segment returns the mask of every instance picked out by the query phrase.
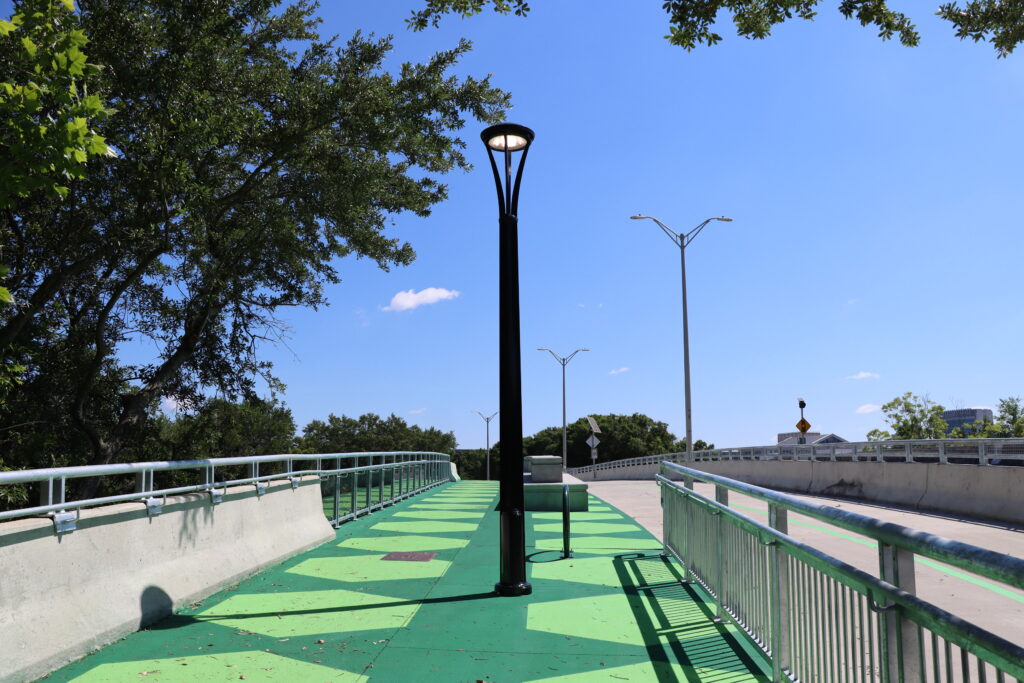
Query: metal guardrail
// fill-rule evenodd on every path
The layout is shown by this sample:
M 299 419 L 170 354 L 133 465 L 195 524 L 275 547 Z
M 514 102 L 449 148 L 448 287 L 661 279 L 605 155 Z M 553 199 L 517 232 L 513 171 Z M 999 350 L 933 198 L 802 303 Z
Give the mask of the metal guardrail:
M 147 462 L 0 472 L 0 486 L 39 484 L 39 505 L 0 511 L 0 521 L 40 515 L 50 515 L 58 533 L 73 531 L 82 508 L 133 501 L 144 503 L 150 516 L 160 514 L 166 496 L 200 492 L 209 493 L 212 504 L 219 504 L 228 486 L 254 485 L 258 495 L 265 493 L 268 482 L 286 480 L 295 488 L 304 476 L 320 476 L 325 515 L 335 526 L 358 515 L 383 507 L 450 479 L 449 455 L 427 452 L 369 452 L 340 454 L 291 454 L 180 461 Z M 69 482 L 90 477 L 115 477 L 134 475 L 134 492 L 68 501 Z M 221 474 L 239 466 L 245 468 L 246 476 L 229 475 L 227 480 Z M 188 471 L 177 479 L 196 479 L 197 483 L 179 483 L 171 473 Z M 157 485 L 158 477 L 164 477 L 166 485 Z
M 719 460 L 792 460 L 815 461 L 892 462 L 906 462 L 1005 466 L 1009 465 L 1024 466 L 1024 438 L 1008 439 L 944 439 L 850 442 L 815 445 L 777 445 L 714 449 L 693 452 L 695 461 Z M 569 469 L 573 475 L 597 471 L 647 465 L 656 465 L 666 459 L 682 462 L 686 453 L 671 453 L 618 460 Z
M 1024 649 L 915 596 L 914 554 L 920 554 L 1014 587 L 1024 587 L 1024 560 L 884 522 L 664 461 L 658 478 L 663 494 L 665 547 L 683 563 L 685 579 L 698 582 L 715 598 L 718 618 L 735 622 L 772 659 L 774 681 L 919 681 L 923 683 L 1024 680 Z M 859 570 L 787 535 L 789 511 L 813 517 L 878 541 L 880 559 L 878 576 Z M 730 489 L 769 503 L 769 525 L 764 525 L 727 507 Z M 715 501 L 692 491 L 694 480 L 715 484 Z M 668 479 L 667 474 L 684 475 L 683 483 Z

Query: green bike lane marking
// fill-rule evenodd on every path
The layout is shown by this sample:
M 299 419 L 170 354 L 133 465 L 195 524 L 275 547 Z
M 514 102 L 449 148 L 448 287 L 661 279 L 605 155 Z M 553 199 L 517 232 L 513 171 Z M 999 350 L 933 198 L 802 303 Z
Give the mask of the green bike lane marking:
M 1004 587 L 979 577 L 961 571 L 933 560 L 915 555 L 915 562 L 944 573 L 952 577 L 963 580 L 997 594 L 1003 597 L 1007 597 L 1017 602 L 1024 603 L 1024 596 Z M 857 543 L 877 550 L 877 542 L 818 524 L 796 520 L 790 520 L 791 524 L 807 527 L 830 535 Z M 743 505 L 731 505 L 731 507 L 766 516 L 767 512 Z
M 453 484 L 341 526 L 333 541 L 282 563 L 53 674 L 51 680 L 120 681 L 144 678 L 159 681 L 203 680 L 378 681 L 409 680 L 580 681 L 621 677 L 645 680 L 696 682 L 705 678 L 762 681 L 764 666 L 734 628 L 712 623 L 712 600 L 679 583 L 671 564 L 650 551 L 661 544 L 629 518 L 594 498 L 591 513 L 579 513 L 576 557 L 565 561 L 545 547 L 560 547 L 560 527 L 550 513 L 529 513 L 527 529 L 534 595 L 522 598 L 498 598 L 490 592 L 498 572 L 496 485 Z M 438 553 L 428 562 L 381 562 L 382 554 L 395 550 L 422 550 Z M 400 518 L 414 524 L 405 530 L 394 525 Z

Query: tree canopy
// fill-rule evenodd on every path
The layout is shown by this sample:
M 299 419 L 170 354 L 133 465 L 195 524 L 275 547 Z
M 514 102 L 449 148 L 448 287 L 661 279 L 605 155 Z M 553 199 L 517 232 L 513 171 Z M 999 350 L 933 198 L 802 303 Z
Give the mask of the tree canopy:
M 951 430 L 950 436 L 954 438 L 1017 438 L 1024 437 L 1024 407 L 1019 397 L 1010 397 L 999 400 L 997 411 L 994 420 L 990 421 L 986 420 L 976 421 Z
M 412 246 L 385 235 L 388 218 L 403 211 L 423 216 L 448 195 L 440 175 L 469 167 L 458 132 L 469 117 L 488 123 L 501 120 L 510 98 L 484 79 L 458 78 L 448 72 L 471 47 L 464 41 L 420 64 L 406 63 L 393 74 L 383 68 L 392 40 L 355 34 L 343 45 L 318 37 L 314 2 L 267 0 L 80 0 L 82 29 L 89 38 L 90 59 L 105 67 L 89 74 L 90 90 L 117 113 L 92 123 L 113 154 L 89 161 L 89 173 L 69 184 L 65 197 L 39 192 L 16 198 L 0 215 L 0 246 L 11 269 L 7 284 L 20 305 L 0 312 L 0 361 L 23 365 L 19 388 L 1 395 L 0 431 L 9 447 L 3 458 L 27 465 L 109 463 L 146 436 L 146 422 L 164 397 L 198 407 L 211 393 L 233 398 L 252 396 L 260 376 L 272 389 L 280 386 L 258 350 L 284 333 L 276 313 L 284 307 L 325 305 L 324 285 L 339 282 L 338 260 L 346 256 L 372 259 L 383 270 L 413 261 Z M 0 40 L 0 65 L 25 59 L 20 41 Z M 117 351 L 128 343 L 150 359 L 125 363 Z
M 934 403 L 923 397 L 908 392 L 882 406 L 882 411 L 891 431 L 876 429 L 867 434 L 868 441 L 935 439 L 947 437 L 947 422 L 941 417 L 945 409 L 942 405 Z
M 723 11 L 730 13 L 738 35 L 753 39 L 767 38 L 775 26 L 793 18 L 812 20 L 823 0 L 663 0 L 662 5 L 669 18 L 668 41 L 689 51 L 700 45 L 714 45 L 723 39 L 714 29 L 719 13 Z M 957 38 L 991 42 L 1000 58 L 1009 55 L 1024 38 L 1024 4 L 1002 0 L 969 0 L 965 2 L 945 2 L 938 6 L 936 14 L 952 24 Z M 891 9 L 887 0 L 837 0 L 837 9 L 847 19 L 856 19 L 863 26 L 875 26 L 881 39 L 887 40 L 897 36 L 904 45 L 915 46 L 921 41 L 916 26 L 906 14 Z M 442 15 L 454 13 L 467 17 L 480 13 L 489 4 L 497 13 L 524 16 L 531 10 L 527 0 L 424 0 L 423 8 L 413 11 L 408 23 L 415 31 L 438 25 Z
M 456 446 L 455 433 L 442 431 L 432 427 L 424 429 L 416 425 L 408 425 L 405 420 L 393 414 L 385 418 L 369 412 L 357 418 L 331 415 L 325 420 L 314 420 L 304 428 L 300 441 L 302 451 L 306 453 L 332 453 L 390 451 L 426 451 L 452 454 Z
M 629 415 L 606 414 L 593 416 L 603 433 L 599 434 L 598 462 L 603 462 L 628 458 L 674 452 L 679 450 L 680 445 L 673 434 L 668 431 L 667 424 L 640 413 Z M 567 467 L 578 467 L 591 464 L 590 449 L 586 442 L 591 432 L 587 418 L 582 418 L 567 425 Z M 524 439 L 524 450 L 526 455 L 562 455 L 562 430 L 560 426 L 545 428 Z

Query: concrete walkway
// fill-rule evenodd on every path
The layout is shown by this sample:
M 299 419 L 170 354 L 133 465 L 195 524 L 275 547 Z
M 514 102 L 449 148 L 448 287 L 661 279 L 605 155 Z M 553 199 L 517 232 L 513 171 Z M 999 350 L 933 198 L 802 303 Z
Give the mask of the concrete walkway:
M 917 557 L 917 595 L 950 612 L 1018 644 L 1024 644 L 1024 592 L 989 581 L 925 558 Z M 1018 557 L 1024 557 L 1024 529 L 1003 523 L 995 523 L 891 508 L 836 499 L 797 495 L 802 499 L 839 508 Z M 791 514 L 789 534 L 795 538 L 877 576 L 878 564 L 877 542 L 804 516 Z M 662 538 L 662 517 L 658 484 L 653 481 L 630 480 L 626 481 L 588 481 L 589 491 L 619 508 L 658 538 Z M 729 505 L 741 513 L 763 522 L 767 521 L 767 503 L 730 491 Z M 697 482 L 695 491 L 714 499 L 714 486 Z
M 659 541 L 617 509 L 592 496 L 588 513 L 573 513 L 573 559 L 560 559 L 561 513 L 527 513 L 528 577 L 535 591 L 524 598 L 500 598 L 491 593 L 498 571 L 497 483 L 484 482 L 452 483 L 340 527 L 335 540 L 294 558 L 52 674 L 49 681 L 107 681 L 446 681 L 517 683 L 523 681 L 767 681 L 768 663 L 734 628 L 712 622 L 711 599 L 694 586 L 679 584 L 679 566 L 661 557 Z M 430 554 L 390 558 L 391 552 Z

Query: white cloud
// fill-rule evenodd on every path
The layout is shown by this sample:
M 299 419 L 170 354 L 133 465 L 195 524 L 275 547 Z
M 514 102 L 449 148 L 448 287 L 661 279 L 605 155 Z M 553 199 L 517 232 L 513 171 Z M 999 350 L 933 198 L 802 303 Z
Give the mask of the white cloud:
M 858 380 L 869 379 L 879 379 L 880 375 L 877 373 L 864 371 L 860 371 L 854 375 L 847 376 L 846 379 Z
M 873 404 L 864 404 L 856 409 L 856 414 L 868 414 L 876 412 L 881 410 L 881 406 Z
M 166 413 L 175 413 L 184 410 L 185 406 L 175 397 L 165 397 L 161 399 L 160 406 L 161 410 Z
M 442 288 L 430 287 L 417 292 L 413 290 L 401 291 L 393 296 L 389 305 L 380 309 L 384 311 L 401 311 L 414 309 L 420 306 L 458 297 L 460 292 Z
M 614 375 L 622 373 L 629 371 L 629 367 L 623 367 L 618 369 L 614 369 L 609 372 L 609 374 Z
M 420 409 L 415 409 L 408 411 L 408 414 L 421 414 L 427 411 L 427 408 L 418 408 Z
M 585 308 L 586 306 L 587 305 L 583 303 L 579 303 L 578 302 L 577 307 L 581 308 Z

